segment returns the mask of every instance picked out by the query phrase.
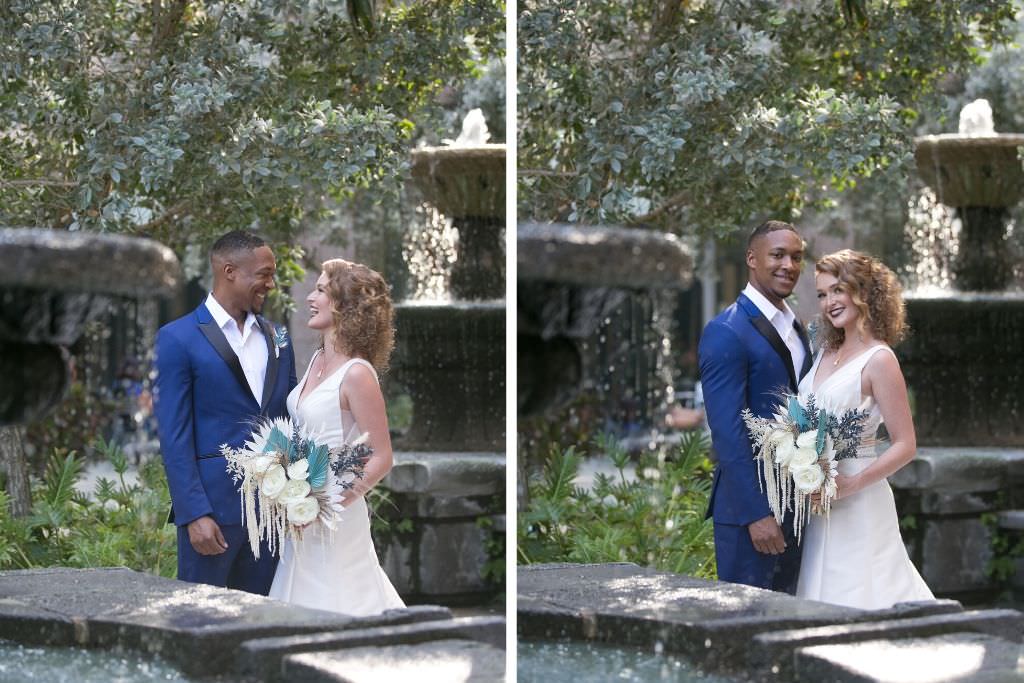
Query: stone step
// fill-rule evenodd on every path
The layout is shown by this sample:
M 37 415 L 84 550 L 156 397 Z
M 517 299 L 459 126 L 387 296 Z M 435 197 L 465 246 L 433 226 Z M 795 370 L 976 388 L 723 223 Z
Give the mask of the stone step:
M 1007 510 L 999 513 L 998 518 L 998 525 L 1001 529 L 1014 530 L 1024 530 L 1024 510 Z

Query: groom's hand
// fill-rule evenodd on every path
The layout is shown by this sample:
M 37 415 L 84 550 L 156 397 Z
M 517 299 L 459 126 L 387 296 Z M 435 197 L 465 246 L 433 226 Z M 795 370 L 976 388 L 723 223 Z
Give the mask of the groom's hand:
M 773 516 L 769 515 L 748 525 L 748 530 L 754 547 L 758 552 L 766 554 L 780 554 L 785 551 L 786 545 L 782 530 Z
M 225 552 L 228 546 L 218 525 L 212 517 L 204 516 L 190 522 L 188 526 L 189 539 L 194 549 L 201 555 L 216 555 Z

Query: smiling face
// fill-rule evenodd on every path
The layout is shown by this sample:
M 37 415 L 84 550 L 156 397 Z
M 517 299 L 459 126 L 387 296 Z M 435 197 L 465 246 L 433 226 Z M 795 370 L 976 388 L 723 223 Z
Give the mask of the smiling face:
M 799 278 L 804 259 L 804 244 L 798 234 L 789 229 L 780 229 L 758 236 L 753 242 L 747 252 L 746 262 L 748 266 L 751 284 L 775 305 L 781 308 L 783 300 L 791 294 Z
M 233 297 L 238 307 L 247 312 L 260 313 L 270 291 L 275 288 L 276 262 L 273 252 L 268 246 L 262 246 L 248 252 L 241 252 L 233 259 L 232 268 L 233 277 L 229 280 Z
M 834 328 L 846 330 L 851 329 L 856 325 L 861 317 L 861 313 L 849 291 L 849 287 L 832 274 L 818 271 L 815 278 L 816 294 L 822 318 L 829 322 Z
M 308 327 L 315 330 L 324 331 L 328 330 L 332 327 L 333 321 L 332 304 L 327 289 L 329 280 L 326 273 L 321 273 L 312 292 L 307 296 L 306 301 L 310 311 L 310 316 L 307 322 Z

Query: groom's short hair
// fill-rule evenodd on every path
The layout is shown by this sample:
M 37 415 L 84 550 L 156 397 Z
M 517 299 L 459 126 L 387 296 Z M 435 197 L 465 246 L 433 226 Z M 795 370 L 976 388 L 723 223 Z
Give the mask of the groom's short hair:
M 799 233 L 795 226 L 787 222 L 776 220 L 768 220 L 754 228 L 749 237 L 747 247 L 749 249 L 756 239 L 766 234 L 780 230 L 789 230 L 793 232 L 799 237 Z
M 211 249 L 211 260 L 218 257 L 224 259 L 243 251 L 249 252 L 266 245 L 264 240 L 251 232 L 239 230 L 234 230 L 223 235 L 215 241 Z

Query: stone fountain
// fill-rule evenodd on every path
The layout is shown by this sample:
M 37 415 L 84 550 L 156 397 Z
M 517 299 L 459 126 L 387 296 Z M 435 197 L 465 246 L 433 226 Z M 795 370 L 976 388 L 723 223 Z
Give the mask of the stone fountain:
M 596 365 L 601 354 L 586 349 L 590 341 L 597 340 L 604 321 L 634 293 L 673 292 L 689 288 L 693 277 L 693 259 L 690 249 L 673 235 L 649 230 L 618 227 L 527 223 L 519 225 L 517 235 L 518 400 L 520 416 L 539 415 L 563 405 L 579 392 L 586 379 L 600 372 Z M 666 347 L 659 344 L 645 364 L 654 371 L 669 360 L 662 357 Z M 636 347 L 631 351 L 636 357 L 648 355 Z M 667 324 L 667 315 L 660 321 Z
M 1024 446 L 1024 399 L 1019 389 L 1024 381 L 1024 357 L 1020 352 L 1024 339 L 1024 295 L 1006 290 L 1014 271 L 1007 239 L 1008 210 L 1024 196 L 1024 174 L 1017 150 L 1024 145 L 1024 135 L 996 134 L 992 129 L 991 111 L 983 100 L 964 107 L 960 133 L 920 137 L 916 141 L 915 157 L 921 177 L 932 187 L 940 201 L 954 208 L 961 224 L 958 254 L 952 266 L 955 291 L 907 294 L 907 308 L 912 337 L 905 346 L 905 371 L 915 399 L 918 442 L 925 445 Z
M 395 441 L 396 464 L 386 483 L 398 500 L 400 517 L 412 520 L 414 530 L 385 543 L 384 565 L 407 601 L 475 602 L 492 596 L 497 586 L 482 574 L 487 563 L 504 560 L 493 555 L 503 548 L 504 515 L 505 373 L 504 231 L 506 147 L 502 144 L 487 144 L 486 125 L 477 109 L 464 121 L 463 134 L 450 146 L 417 148 L 412 154 L 412 179 L 428 202 L 451 221 L 458 232 L 457 257 L 450 276 L 451 301 L 406 301 L 396 304 L 397 339 L 393 365 L 395 379 L 409 391 L 413 405 L 412 422 L 407 432 Z
M 1024 597 L 1024 558 L 997 557 L 995 548 L 1005 543 L 1011 548 L 1024 529 L 1024 395 L 1021 391 L 1024 378 L 1024 293 L 1006 290 L 1014 271 L 1007 238 L 1009 208 L 1024 198 L 1024 174 L 1019 157 L 1024 135 L 995 134 L 989 104 L 981 100 L 966 106 L 961 116 L 960 133 L 920 137 L 916 141 L 915 157 L 920 174 L 944 204 L 954 208 L 961 223 L 958 254 L 952 265 L 954 289 L 946 291 L 933 288 L 905 293 L 910 336 L 897 350 L 911 395 L 918 446 L 917 458 L 891 478 L 902 517 L 915 520 L 904 535 L 912 555 L 933 592 L 965 600 L 990 599 L 1001 590 L 1019 605 Z M 992 573 L 1000 562 L 1009 570 L 1009 582 Z
M 70 381 L 70 370 L 65 349 L 82 335 L 86 324 L 105 311 L 112 297 L 171 297 L 180 281 L 178 261 L 169 249 L 152 240 L 41 229 L 8 229 L 0 230 L 0 348 L 0 425 L 23 423 L 39 418 L 60 401 Z

